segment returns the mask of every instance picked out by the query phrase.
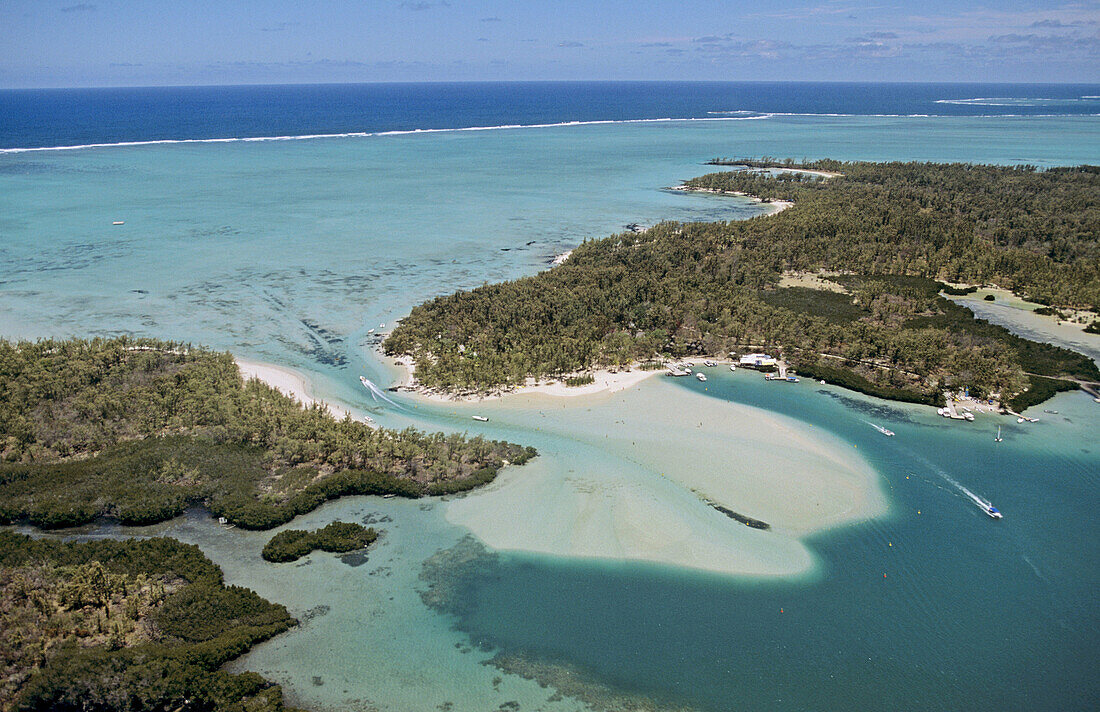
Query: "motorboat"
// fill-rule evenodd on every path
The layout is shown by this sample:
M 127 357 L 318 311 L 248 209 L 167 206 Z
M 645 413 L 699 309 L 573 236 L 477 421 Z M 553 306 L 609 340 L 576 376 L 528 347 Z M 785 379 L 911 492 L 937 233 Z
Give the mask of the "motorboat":
M 869 423 L 871 426 L 882 434 L 891 437 L 895 435 L 894 432 L 882 426 L 873 423 Z
M 488 422 L 489 418 L 484 416 L 476 415 L 472 416 L 472 417 L 475 421 L 484 422 Z
M 990 504 L 985 504 L 987 505 L 983 505 L 983 509 L 991 518 L 998 519 L 1002 519 L 1003 515 L 998 509 Z
M 697 381 L 698 380 L 702 382 L 703 382 L 707 381 L 707 377 L 702 373 L 701 372 L 696 374 Z

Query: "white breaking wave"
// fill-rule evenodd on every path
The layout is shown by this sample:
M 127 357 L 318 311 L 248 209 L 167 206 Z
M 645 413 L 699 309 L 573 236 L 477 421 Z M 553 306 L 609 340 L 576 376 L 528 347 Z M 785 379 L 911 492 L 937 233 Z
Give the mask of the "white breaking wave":
M 759 112 L 737 110 L 733 111 L 710 111 L 708 117 L 674 118 L 670 117 L 637 119 L 572 121 L 536 124 L 509 124 L 505 125 L 397 130 L 370 132 L 350 132 L 278 136 L 165 139 L 41 147 L 22 147 L 0 148 L 0 155 L 37 152 L 71 151 L 108 148 L 182 144 L 269 142 L 351 138 L 363 138 L 442 133 L 559 128 L 583 126 L 691 122 L 751 121 L 783 117 L 819 117 L 842 118 L 864 117 L 875 118 L 1019 118 L 1100 117 L 1100 113 L 1078 114 L 986 114 L 962 117 L 942 114 L 871 114 L 837 113 Z M 937 100 L 937 104 L 966 103 L 978 100 Z
M 764 114 L 756 116 L 741 117 L 663 118 L 573 121 L 538 124 L 511 124 L 505 125 L 397 130 L 370 132 L 345 132 L 341 133 L 248 137 L 203 138 L 187 139 L 165 139 L 43 147 L 26 147 L 0 148 L 0 154 L 34 152 L 84 150 L 88 149 L 198 143 L 223 143 L 289 141 L 346 138 L 361 138 L 457 132 L 476 132 L 502 130 L 537 129 L 598 125 L 717 121 L 731 121 L 765 119 L 772 115 Z
M 982 97 L 962 99 L 938 99 L 934 103 L 945 104 L 979 106 L 994 106 L 1015 107 L 1044 106 L 1054 104 L 1070 104 L 1083 101 L 1096 101 L 1100 96 L 1082 96 L 1080 97 L 1046 98 L 1040 97 Z

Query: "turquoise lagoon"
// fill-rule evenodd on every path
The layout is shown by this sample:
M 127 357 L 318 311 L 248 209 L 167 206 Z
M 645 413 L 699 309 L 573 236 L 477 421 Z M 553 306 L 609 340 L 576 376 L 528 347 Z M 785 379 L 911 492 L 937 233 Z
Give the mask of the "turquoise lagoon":
M 1060 395 L 1034 425 L 1004 421 L 1004 443 L 992 442 L 997 420 L 947 424 L 927 409 L 886 403 L 811 383 L 773 385 L 745 373 L 716 372 L 706 384 L 649 381 L 636 388 L 676 406 L 679 396 L 760 408 L 821 433 L 874 469 L 886 508 L 819 532 L 770 532 L 778 546 L 802 546 L 811 565 L 788 576 L 736 576 L 650 563 L 488 550 L 446 515 L 451 502 L 351 498 L 329 504 L 290 525 L 315 527 L 335 519 L 379 520 L 386 534 L 365 561 L 315 554 L 296 565 L 270 565 L 257 556 L 268 534 L 225 530 L 198 513 L 152 530 L 197 543 L 237 582 L 289 606 L 304 624 L 234 663 L 282 682 L 296 703 L 320 709 L 454 710 L 535 709 L 1082 709 L 1096 706 L 1100 692 L 1094 673 L 1100 635 L 1097 602 L 1097 406 L 1081 393 Z M 588 466 L 639 482 L 661 476 L 655 463 L 598 446 L 598 433 L 576 434 L 569 405 L 549 415 L 558 427 L 530 427 L 538 414 L 529 407 L 493 404 L 490 424 L 470 423 L 467 410 L 394 396 L 394 404 L 376 402 L 357 384 L 360 373 L 387 384 L 395 372 L 372 351 L 372 334 L 430 296 L 532 273 L 586 237 L 600 237 L 637 221 L 743 219 L 763 211 L 747 201 L 670 193 L 661 189 L 708 170 L 701 162 L 719 155 L 945 160 L 1056 165 L 1100 160 L 1100 133 L 1096 117 L 993 118 L 773 117 L 767 119 L 602 125 L 267 142 L 178 144 L 0 155 L 0 335 L 24 337 L 138 333 L 198 342 L 302 370 L 321 396 L 370 412 L 384 425 L 466 430 L 536 445 L 554 467 L 584 472 Z M 988 498 L 1006 513 L 1003 522 L 985 518 L 958 486 Z M 747 528 L 712 513 L 736 542 Z M 885 439 L 867 424 L 882 423 L 898 434 Z M 683 445 L 674 429 L 666 437 L 671 451 Z

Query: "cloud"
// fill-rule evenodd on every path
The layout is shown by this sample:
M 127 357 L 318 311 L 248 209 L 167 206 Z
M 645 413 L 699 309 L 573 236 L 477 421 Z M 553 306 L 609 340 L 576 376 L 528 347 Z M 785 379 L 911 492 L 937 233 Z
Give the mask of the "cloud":
M 495 23 L 502 22 L 502 19 L 499 17 L 493 16 L 495 17 L 490 17 L 482 18 L 478 21 L 485 23 Z
M 1077 20 L 1068 23 L 1057 19 L 1045 19 L 1034 22 L 1029 25 L 1030 28 L 1051 29 L 1076 28 L 1097 25 L 1096 20 L 1090 21 Z
M 1071 35 L 1040 35 L 1031 33 L 1026 35 L 1018 34 L 1007 34 L 988 37 L 989 42 L 1002 45 L 1012 45 L 1018 47 L 1026 47 L 1035 50 L 1069 52 L 1080 50 L 1094 54 L 1100 54 L 1100 37 L 1079 37 Z
M 583 43 L 575 41 L 563 41 L 558 44 L 557 47 L 568 48 L 580 48 L 585 46 Z
M 659 48 L 672 47 L 672 43 L 668 42 L 649 42 L 641 44 L 642 47 Z
M 95 4 L 85 3 L 80 3 L 69 6 L 61 7 L 59 12 L 70 13 L 93 12 L 97 10 L 97 6 Z
M 277 32 L 284 31 L 292 27 L 298 26 L 301 24 L 297 22 L 280 22 L 270 26 L 261 28 L 261 31 L 266 32 Z
M 893 32 L 868 32 L 864 35 L 869 38 L 878 40 L 889 39 L 898 39 L 898 35 Z
M 479 42 L 490 42 L 489 38 L 484 37 L 480 37 L 476 39 Z
M 411 0 L 402 0 L 399 7 L 414 11 L 425 11 L 437 7 L 450 7 L 448 0 L 429 1 L 423 0 L 419 1 Z
M 113 68 L 125 68 L 142 67 L 145 65 L 141 63 L 119 62 L 112 62 L 108 65 Z
M 734 33 L 729 33 L 719 36 L 713 35 L 698 37 L 692 39 L 692 43 L 705 44 L 717 44 L 731 41 L 735 37 Z

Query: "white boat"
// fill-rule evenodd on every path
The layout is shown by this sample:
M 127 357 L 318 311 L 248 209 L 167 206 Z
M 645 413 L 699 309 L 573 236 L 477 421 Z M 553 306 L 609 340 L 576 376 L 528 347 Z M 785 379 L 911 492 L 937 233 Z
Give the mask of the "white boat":
M 704 382 L 708 379 L 707 378 L 702 372 L 696 374 L 696 377 L 698 381 Z
M 826 385 L 826 381 L 824 380 L 820 380 L 819 383 L 821 385 Z
M 703 362 L 703 365 L 707 367 L 714 367 L 717 365 L 715 361 L 707 360 Z
M 994 440 L 996 442 L 1002 442 L 1003 440 L 1001 433 L 1001 427 L 999 424 L 997 434 Z
M 873 423 L 869 423 L 872 427 L 881 433 L 886 436 L 894 436 L 895 434 L 894 432 L 882 426 Z
M 1018 417 L 1017 422 L 1017 423 L 1021 423 L 1025 422 L 1025 419 L 1022 417 Z
M 488 422 L 490 418 L 483 416 L 476 415 L 472 416 L 472 418 L 477 421 L 482 422 Z
M 670 366 L 667 370 L 668 375 L 675 377 L 681 377 L 689 375 L 689 371 L 678 368 L 674 366 Z
M 975 416 L 971 412 L 967 412 L 963 414 L 963 418 L 971 422 L 975 420 Z
M 729 367 L 729 370 L 734 372 L 738 369 L 737 368 L 735 364 L 731 364 Z
M 124 221 L 115 221 L 111 224 L 115 226 L 120 226 L 125 224 Z
M 986 504 L 982 507 L 986 514 L 992 518 L 997 519 L 1003 518 L 1003 514 L 995 507 L 990 504 Z

